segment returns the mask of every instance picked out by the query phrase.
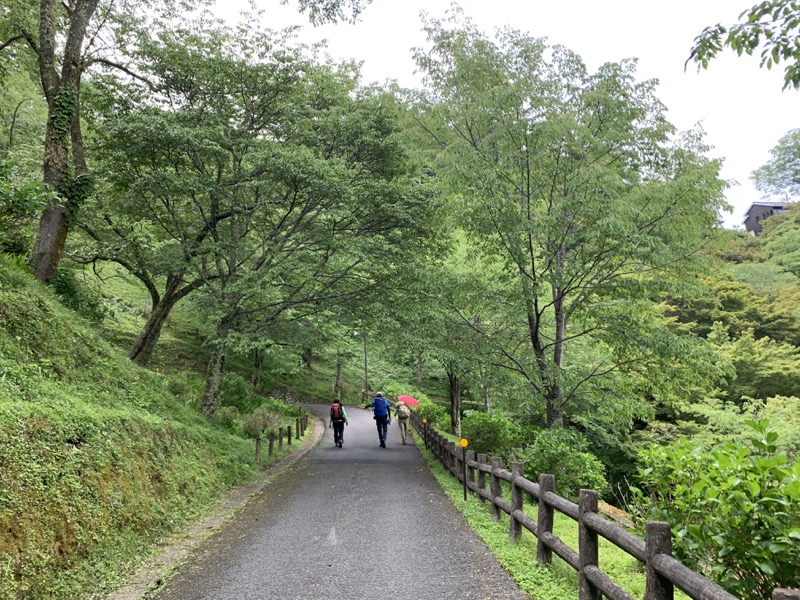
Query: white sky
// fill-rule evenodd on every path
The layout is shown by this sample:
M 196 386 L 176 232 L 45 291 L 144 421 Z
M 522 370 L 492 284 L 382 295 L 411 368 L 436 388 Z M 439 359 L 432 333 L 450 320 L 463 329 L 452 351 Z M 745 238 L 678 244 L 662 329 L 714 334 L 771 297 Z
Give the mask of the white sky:
M 737 182 L 726 194 L 734 212 L 722 215 L 726 227 L 741 227 L 744 213 L 760 194 L 749 181 L 750 173 L 769 159 L 769 151 L 788 130 L 800 127 L 800 92 L 782 89 L 782 64 L 770 71 L 759 68 L 757 57 L 738 57 L 728 49 L 710 64 L 709 69 L 698 73 L 693 64 L 683 71 L 694 38 L 708 25 L 735 23 L 742 11 L 756 4 L 756 0 L 673 0 L 669 2 L 632 0 L 462 0 L 457 2 L 478 27 L 491 34 L 495 28 L 510 25 L 538 37 L 546 37 L 551 44 L 561 44 L 578 53 L 592 70 L 605 62 L 634 57 L 639 58 L 639 79 L 657 78 L 660 82 L 657 94 L 668 109 L 668 117 L 681 131 L 701 123 L 714 156 L 725 158 L 721 177 Z M 290 25 L 304 25 L 300 40 L 307 43 L 327 39 L 329 54 L 334 58 L 363 60 L 362 75 L 364 82 L 395 80 L 407 88 L 420 86 L 410 48 L 427 46 L 419 15 L 422 9 L 433 17 L 444 17 L 451 0 L 373 0 L 355 25 L 343 23 L 314 28 L 296 10 L 296 3 L 281 7 L 278 0 L 258 0 L 258 5 L 265 10 L 267 26 L 277 29 Z M 217 14 L 233 20 L 246 5 L 245 0 L 218 0 Z

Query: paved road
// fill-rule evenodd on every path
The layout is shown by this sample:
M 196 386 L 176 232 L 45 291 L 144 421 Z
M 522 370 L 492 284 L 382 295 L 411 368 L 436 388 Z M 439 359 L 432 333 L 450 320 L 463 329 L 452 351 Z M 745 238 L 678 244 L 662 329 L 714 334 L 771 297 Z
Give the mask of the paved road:
M 380 449 L 375 425 L 369 412 L 354 406 L 348 408 L 349 425 L 345 430 L 343 449 L 334 447 L 332 431 L 328 429 L 319 445 L 263 489 L 231 523 L 218 533 L 180 569 L 156 599 L 161 600 L 291 600 L 430 600 L 526 600 L 524 596 L 444 495 L 415 446 L 401 444 L 395 421 L 391 424 L 387 448 Z M 327 406 L 309 406 L 317 415 L 327 414 Z

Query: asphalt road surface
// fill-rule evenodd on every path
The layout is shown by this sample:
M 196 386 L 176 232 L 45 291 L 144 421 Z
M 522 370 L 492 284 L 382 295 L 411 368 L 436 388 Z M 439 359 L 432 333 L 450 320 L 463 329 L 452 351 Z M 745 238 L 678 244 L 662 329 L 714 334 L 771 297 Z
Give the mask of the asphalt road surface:
M 345 428 L 343 449 L 333 446 L 333 431 L 327 428 L 320 444 L 256 495 L 231 523 L 210 539 L 170 580 L 156 598 L 160 600 L 288 600 L 437 600 L 441 599 L 482 600 L 527 599 L 447 499 L 414 444 L 402 445 L 395 419 L 391 424 L 386 448 L 380 448 L 371 411 L 348 405 L 349 426 Z M 309 406 L 319 416 L 327 415 L 328 406 Z

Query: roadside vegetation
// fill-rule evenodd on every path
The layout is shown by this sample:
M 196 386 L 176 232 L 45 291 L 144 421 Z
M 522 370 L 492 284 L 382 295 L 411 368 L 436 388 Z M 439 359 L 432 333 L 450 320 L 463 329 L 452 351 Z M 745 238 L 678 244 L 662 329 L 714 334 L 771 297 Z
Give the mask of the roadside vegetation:
M 252 478 L 263 439 L 299 415 L 297 402 L 362 401 L 366 392 L 415 395 L 429 424 L 483 453 L 524 462 L 528 478 L 550 471 L 560 494 L 574 499 L 582 487 L 593 488 L 636 520 L 667 518 L 680 557 L 743 598 L 768 598 L 771 587 L 800 587 L 800 207 L 766 218 L 759 238 L 718 227 L 726 183 L 701 130 L 679 131 L 670 123 L 655 81 L 640 79 L 635 60 L 621 60 L 590 70 L 578 54 L 511 27 L 486 34 L 460 9 L 422 22 L 429 43 L 414 54 L 423 85 L 419 90 L 365 84 L 354 62 L 336 62 L 250 15 L 240 25 L 226 25 L 175 2 L 89 3 L 80 11 L 71 2 L 11 3 L 0 24 L 0 450 L 0 596 L 12 598 L 76 598 L 109 588 L 161 537 L 193 520 L 229 489 Z M 703 68 L 723 46 L 751 53 L 761 38 L 742 41 L 743 31 L 772 31 L 794 7 L 782 0 L 748 13 L 764 20 L 727 30 L 711 29 L 698 38 L 695 58 Z M 798 130 L 791 130 L 752 178 L 772 199 L 797 197 Z M 302 0 L 315 23 L 352 18 L 370 1 Z M 797 35 L 790 21 L 773 58 L 787 61 L 787 85 L 796 86 Z M 556 568 L 520 575 L 559 595 L 569 575 Z M 618 569 L 624 583 L 639 591 L 636 569 L 620 561 Z M 497 548 L 510 571 L 521 561 L 514 548 Z

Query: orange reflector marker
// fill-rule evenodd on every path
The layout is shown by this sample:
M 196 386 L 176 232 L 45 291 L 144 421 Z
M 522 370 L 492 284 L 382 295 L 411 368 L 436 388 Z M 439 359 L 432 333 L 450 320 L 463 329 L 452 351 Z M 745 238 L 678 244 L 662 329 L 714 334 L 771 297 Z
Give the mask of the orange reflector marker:
M 423 418 L 422 421 L 422 423 L 427 423 L 427 418 Z
M 468 445 L 468 440 L 463 438 L 460 441 L 460 445 L 462 448 L 466 448 Z

